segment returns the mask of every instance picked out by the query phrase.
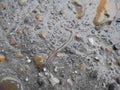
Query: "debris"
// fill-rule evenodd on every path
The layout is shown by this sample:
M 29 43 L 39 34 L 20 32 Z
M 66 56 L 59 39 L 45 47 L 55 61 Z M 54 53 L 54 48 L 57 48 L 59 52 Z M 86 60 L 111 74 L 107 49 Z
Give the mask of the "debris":
M 117 10 L 115 2 L 112 0 L 100 0 L 100 2 L 97 8 L 96 15 L 93 22 L 94 22 L 95 26 L 97 26 L 107 23 L 111 23 L 113 20 L 116 14 Z
M 115 21 L 118 22 L 120 23 L 120 18 L 119 18 Z
M 5 79 L 1 80 L 0 85 L 0 90 L 23 90 L 21 85 L 18 81 L 17 83 L 17 80 L 11 79 L 12 78 L 8 79 Z
M 120 59 L 118 59 L 118 65 L 120 65 Z
M 40 77 L 38 77 L 37 82 L 38 83 L 40 87 L 44 85 L 44 82 L 42 78 Z
M 97 61 L 99 61 L 99 57 L 95 56 L 97 57 L 93 58 Z
M 55 77 L 51 74 L 51 78 L 48 80 L 51 82 L 52 86 L 54 86 L 59 83 L 60 83 L 60 80 L 59 79 Z
M 26 55 L 27 63 L 31 63 L 31 59 L 27 56 Z
M 68 40 L 60 47 L 51 53 L 48 58 L 47 61 L 54 57 L 55 55 L 68 45 L 72 39 L 73 35 L 73 33 L 74 32 L 70 31 L 71 34 Z
M 120 77 L 119 77 L 117 78 L 116 79 L 117 83 L 120 84 Z
M 44 63 L 44 59 L 42 55 L 38 54 L 36 54 L 35 56 L 34 54 L 34 59 L 35 63 L 39 69 L 40 68 L 43 67 Z
M 120 43 L 113 45 L 113 49 L 116 50 L 120 50 Z
M 23 6 L 24 5 L 26 4 L 27 0 L 18 0 L 19 5 Z
M 56 65 L 54 68 L 54 72 L 58 72 L 58 67 Z
M 43 70 L 45 72 L 48 70 L 44 67 Z
M 78 34 L 76 35 L 75 36 L 76 40 L 80 40 L 80 38 L 81 38 L 79 34 Z
M 115 83 L 111 83 L 108 88 L 108 90 L 120 90 L 120 86 L 119 85 Z
M 71 86 L 73 85 L 73 84 L 71 79 L 67 79 L 67 84 Z
M 90 72 L 90 77 L 93 79 L 97 79 L 98 75 L 98 71 L 95 70 L 95 71 Z
M 39 37 L 46 39 L 45 38 L 46 36 L 44 32 L 39 32 Z
M 7 5 L 4 1 L 2 4 L 2 8 L 5 9 L 7 8 Z
M 19 51 L 17 52 L 16 53 L 16 57 L 21 58 L 19 57 L 23 57 L 22 53 Z
M 95 44 L 95 40 L 91 37 L 92 38 L 88 38 L 89 43 L 94 46 Z
M 85 5 L 80 1 L 82 0 L 72 0 L 73 5 L 74 4 L 77 14 L 76 18 L 80 19 L 84 14 L 85 10 Z
M 38 15 L 35 16 L 36 20 L 40 21 L 44 18 L 42 16 Z
M 11 34 L 9 38 L 9 43 L 12 45 L 16 45 L 17 44 L 15 39 Z
M 120 50 L 118 50 L 117 53 L 120 57 Z
M 25 81 L 28 82 L 29 80 L 28 76 L 27 78 L 26 76 Z
M 80 63 L 80 69 L 83 70 L 84 70 L 86 66 L 83 62 L 81 65 Z
M 4 62 L 5 60 L 5 56 L 0 54 L 0 62 Z
M 106 48 L 107 53 L 108 52 L 112 52 L 112 48 L 111 47 L 107 47 L 109 48 Z

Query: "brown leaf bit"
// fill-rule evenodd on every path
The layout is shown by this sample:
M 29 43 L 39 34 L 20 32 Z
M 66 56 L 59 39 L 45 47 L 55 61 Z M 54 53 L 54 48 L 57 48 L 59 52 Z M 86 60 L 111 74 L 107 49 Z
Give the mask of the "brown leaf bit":
M 80 19 L 84 14 L 85 10 L 85 6 L 83 4 L 80 0 L 72 0 L 73 5 L 74 4 L 77 14 L 76 18 Z
M 7 5 L 4 1 L 2 4 L 2 8 L 5 9 L 7 8 Z
M 44 63 L 44 59 L 42 55 L 38 54 L 36 54 L 35 56 L 34 54 L 34 59 L 35 63 L 39 69 L 40 68 L 43 67 Z
M 17 44 L 15 39 L 11 34 L 9 38 L 9 43 L 12 45 L 16 45 Z
M 40 21 L 44 18 L 42 16 L 38 15 L 35 16 L 36 20 Z
M 5 56 L 4 55 L 0 55 L 0 62 L 4 62 L 5 60 Z
M 115 3 L 113 0 L 101 0 L 97 8 L 96 15 L 93 22 L 96 26 L 98 26 L 106 23 L 110 24 L 114 18 L 116 14 L 117 10 Z

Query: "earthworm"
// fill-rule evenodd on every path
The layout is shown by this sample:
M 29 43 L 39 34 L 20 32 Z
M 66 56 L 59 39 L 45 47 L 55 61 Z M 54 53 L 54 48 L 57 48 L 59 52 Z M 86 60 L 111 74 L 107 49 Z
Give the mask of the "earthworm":
M 54 57 L 55 55 L 68 45 L 72 39 L 73 33 L 71 29 L 70 32 L 71 34 L 68 40 L 62 45 L 50 54 L 47 60 L 47 61 Z

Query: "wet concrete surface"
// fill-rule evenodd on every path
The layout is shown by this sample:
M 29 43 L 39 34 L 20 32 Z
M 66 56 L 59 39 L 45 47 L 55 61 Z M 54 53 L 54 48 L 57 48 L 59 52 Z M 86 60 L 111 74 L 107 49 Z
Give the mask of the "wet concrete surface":
M 120 67 L 118 63 L 120 59 L 120 50 L 119 46 L 120 40 L 120 23 L 118 20 L 120 17 L 120 0 L 115 0 L 117 8 L 117 13 L 114 19 L 110 25 L 105 25 L 98 30 L 96 30 L 93 21 L 99 1 L 100 0 L 86 0 L 82 1 L 85 6 L 85 13 L 80 19 L 76 18 L 76 10 L 71 0 L 22 0 L 26 2 L 21 3 L 16 0 L 0 0 L 0 54 L 5 56 L 5 61 L 0 63 L 0 78 L 6 77 L 10 77 L 14 78 L 22 83 L 23 90 L 108 90 L 109 85 L 112 83 L 117 83 L 116 78 L 120 77 Z M 35 54 L 39 54 L 43 55 L 45 64 L 42 68 L 38 68 L 33 58 Z M 61 49 L 55 56 L 50 59 L 48 59 L 52 52 L 62 46 L 65 42 L 69 40 L 71 33 L 72 29 L 72 37 L 67 45 Z M 118 45 L 118 49 L 113 50 L 114 45 Z M 6 8 L 3 8 L 2 3 L 6 3 Z M 37 14 L 39 17 L 35 18 Z M 66 26 L 69 30 L 66 30 Z M 42 32 L 42 35 L 39 34 Z

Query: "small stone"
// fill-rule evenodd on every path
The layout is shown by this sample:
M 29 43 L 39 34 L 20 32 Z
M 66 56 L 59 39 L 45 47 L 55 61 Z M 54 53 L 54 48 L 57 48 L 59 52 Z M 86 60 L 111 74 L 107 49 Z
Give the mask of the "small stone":
M 118 61 L 118 65 L 120 66 L 120 58 Z
M 80 63 L 80 69 L 83 70 L 84 70 L 86 66 L 83 62 L 81 65 Z
M 118 50 L 117 53 L 120 57 L 120 50 Z
M 111 47 L 107 47 L 109 48 L 106 48 L 107 53 L 108 52 L 112 52 L 112 48 Z
M 44 18 L 42 16 L 38 15 L 35 16 L 36 20 L 40 21 Z
M 76 18 L 80 19 L 84 14 L 85 10 L 85 5 L 81 2 L 83 1 L 77 0 L 72 0 L 72 2 L 74 5 L 77 13 Z
M 97 57 L 93 58 L 97 61 L 99 61 L 99 57 L 95 56 Z
M 73 72 L 76 74 L 79 72 L 75 71 Z
M 95 79 L 97 79 L 98 75 L 98 73 L 95 69 L 95 71 L 90 72 L 90 78 Z
M 5 9 L 7 8 L 7 5 L 4 1 L 2 4 L 2 8 Z
M 115 21 L 118 22 L 120 23 L 120 18 L 119 18 Z
M 44 32 L 39 32 L 39 37 L 46 39 L 44 38 L 46 37 Z
M 24 5 L 26 4 L 27 0 L 18 0 L 19 5 L 23 6 Z
M 113 45 L 113 49 L 116 50 L 120 50 L 120 43 Z
M 19 57 L 23 57 L 22 53 L 19 51 L 17 52 L 16 53 L 16 57 L 21 58 Z
M 31 63 L 31 59 L 29 57 L 25 57 L 27 58 L 27 63 Z
M 55 66 L 54 71 L 54 72 L 58 72 L 58 67 Z
M 40 77 L 38 77 L 37 82 L 38 83 L 40 87 L 44 85 L 44 82 L 42 78 Z
M 60 83 L 60 80 L 52 75 L 51 74 L 51 78 L 48 80 L 51 82 L 52 86 L 54 86 L 59 83 Z
M 78 34 L 74 37 L 78 40 L 80 40 L 80 38 L 81 38 L 79 34 Z
M 109 85 L 108 90 L 120 90 L 120 86 L 118 84 L 114 83 L 113 83 Z
M 17 44 L 15 38 L 11 35 L 9 38 L 9 43 L 12 45 L 16 45 Z
M 48 70 L 45 68 L 43 68 L 43 71 L 46 72 Z
M 118 83 L 119 85 L 120 83 L 120 78 L 119 76 L 116 80 Z
M 93 38 L 89 38 L 88 40 L 91 45 L 95 45 L 95 42 Z
M 36 54 L 35 56 L 34 54 L 34 59 L 35 63 L 39 69 L 40 68 L 43 67 L 44 63 L 44 59 L 42 55 L 38 54 Z
M 26 76 L 25 81 L 28 82 L 29 80 L 28 76 L 27 78 Z
M 68 85 L 72 86 L 73 84 L 71 79 L 67 79 L 67 81 L 66 81 Z
M 0 62 L 4 62 L 5 60 L 5 56 L 0 54 Z

